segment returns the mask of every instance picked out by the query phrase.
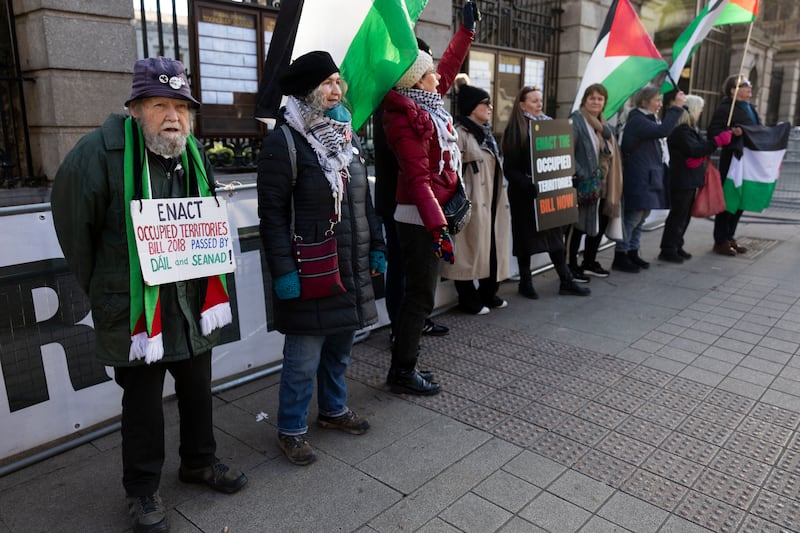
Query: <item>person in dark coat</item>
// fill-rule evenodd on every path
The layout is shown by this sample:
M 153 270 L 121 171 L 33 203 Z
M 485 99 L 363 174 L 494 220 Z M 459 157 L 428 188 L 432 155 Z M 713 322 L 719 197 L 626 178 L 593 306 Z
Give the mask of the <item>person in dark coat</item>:
M 385 304 L 390 323 L 390 341 L 394 342 L 394 325 L 397 319 L 405 287 L 405 274 L 394 219 L 394 212 L 397 204 L 396 197 L 398 166 L 397 160 L 388 145 L 382 123 L 383 117 L 383 105 L 379 107 L 373 114 L 375 186 L 375 210 L 380 217 L 384 227 L 386 242 L 387 268 L 385 279 Z M 443 336 L 448 334 L 449 328 L 432 320 L 429 316 L 424 322 L 422 334 L 432 336 Z M 432 51 L 424 40 L 417 38 L 418 48 L 432 56 Z
M 714 138 L 706 140 L 702 136 L 697 125 L 704 106 L 704 99 L 695 95 L 688 95 L 686 99 L 685 110 L 678 121 L 678 125 L 668 137 L 668 144 L 670 155 L 670 211 L 666 219 L 661 241 L 659 259 L 665 261 L 679 264 L 693 256 L 683 248 L 684 235 L 691 219 L 691 211 L 697 189 L 703 186 L 706 164 L 706 157 L 713 153 L 719 146 L 725 146 L 730 143 L 732 132 L 727 129 Z
M 285 335 L 277 419 L 279 447 L 293 464 L 308 465 L 317 458 L 306 438 L 308 409 L 317 377 L 318 426 L 358 435 L 368 431 L 369 422 L 348 408 L 345 374 L 349 364 L 355 332 L 378 321 L 371 278 L 386 270 L 385 251 L 379 220 L 373 209 L 361 147 L 352 131 L 350 112 L 342 103 L 344 85 L 337 67 L 327 52 L 315 51 L 296 58 L 279 81 L 281 89 L 289 97 L 276 129 L 265 139 L 259 156 L 257 188 L 261 236 L 273 285 L 272 296 L 276 329 Z M 325 239 L 331 230 L 332 220 L 339 220 L 332 228 L 337 241 L 338 264 L 345 292 L 315 299 L 301 299 L 301 287 L 292 245 L 298 238 L 304 243 L 316 243 Z M 286 133 L 291 134 L 296 150 L 295 176 L 287 142 Z
M 562 227 L 539 231 L 535 224 L 534 205 L 537 189 L 532 179 L 530 144 L 530 121 L 552 119 L 542 112 L 542 92 L 538 88 L 526 86 L 519 91 L 507 126 L 503 134 L 504 173 L 508 183 L 508 195 L 511 213 L 512 251 L 518 262 L 520 278 L 518 291 L 522 296 L 532 299 L 538 299 L 538 294 L 533 287 L 531 271 L 531 254 L 547 252 L 560 279 L 559 294 L 585 296 L 590 294 L 590 289 L 576 284 L 567 265 Z
M 710 138 L 714 138 L 732 126 L 751 125 L 760 125 L 761 121 L 757 112 L 750 102 L 753 92 L 752 85 L 748 79 L 731 76 L 723 83 L 723 92 L 724 96 L 714 113 L 707 129 L 707 133 Z M 738 253 L 746 253 L 747 249 L 736 242 L 735 235 L 739 220 L 742 214 L 742 210 L 731 213 L 726 210 L 715 215 L 714 226 L 714 252 L 728 256 L 734 256 Z M 730 167 L 733 151 L 730 146 L 722 147 L 719 163 L 720 177 L 724 181 Z M 731 109 L 733 105 L 733 112 L 731 117 Z
M 625 123 L 621 145 L 623 157 L 623 240 L 617 241 L 612 269 L 634 273 L 649 267 L 649 263 L 639 256 L 641 229 L 652 209 L 664 209 L 669 207 L 668 190 L 669 186 L 667 137 L 675 127 L 683 111 L 686 95 L 681 91 L 677 92 L 671 106 L 665 114 L 663 121 L 657 120 L 662 104 L 660 88 L 649 84 L 635 95 L 633 101 L 636 107 L 629 114 Z
M 191 116 L 201 104 L 192 96 L 183 64 L 171 58 L 155 57 L 135 62 L 131 95 L 125 102 L 131 116 L 110 115 L 103 125 L 83 137 L 67 155 L 56 174 L 51 199 L 54 227 L 66 261 L 91 304 L 98 362 L 113 368 L 115 382 L 122 388 L 121 437 L 122 441 L 122 480 L 134 532 L 166 533 L 170 529 L 167 510 L 158 491 L 165 459 L 163 395 L 166 372 L 174 378 L 180 425 L 178 480 L 187 483 L 201 483 L 223 493 L 235 493 L 248 482 L 243 472 L 222 463 L 217 457 L 213 427 L 211 383 L 212 370 L 211 351 L 220 338 L 220 328 L 231 321 L 232 315 L 223 276 L 197 277 L 156 285 L 145 285 L 136 245 L 130 206 L 132 200 L 213 196 L 214 173 L 200 143 L 191 134 Z M 144 304 L 151 296 L 157 302 L 153 307 Z

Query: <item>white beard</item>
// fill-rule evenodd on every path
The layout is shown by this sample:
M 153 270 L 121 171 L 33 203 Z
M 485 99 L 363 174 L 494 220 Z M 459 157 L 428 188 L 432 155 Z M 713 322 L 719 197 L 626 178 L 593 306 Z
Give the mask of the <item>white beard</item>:
M 143 125 L 142 130 L 146 147 L 154 153 L 166 158 L 171 158 L 178 157 L 185 149 L 188 134 L 181 132 L 167 132 L 163 131 L 153 132 Z

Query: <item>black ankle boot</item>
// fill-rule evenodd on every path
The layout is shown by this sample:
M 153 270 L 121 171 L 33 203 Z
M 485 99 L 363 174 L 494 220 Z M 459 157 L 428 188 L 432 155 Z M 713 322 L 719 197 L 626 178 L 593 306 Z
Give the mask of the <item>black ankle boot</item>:
M 629 257 L 627 252 L 615 252 L 615 256 L 612 265 L 612 269 L 619 271 L 633 273 L 637 273 L 640 271 L 640 267 L 633 263 Z
M 587 296 L 591 294 L 591 290 L 587 287 L 583 287 L 579 285 L 573 280 L 562 280 L 560 284 L 559 293 L 561 295 Z
M 520 279 L 518 291 L 520 295 L 530 299 L 539 299 L 539 297 L 533 286 L 531 277 L 526 279 Z
M 397 369 L 395 373 L 394 382 L 390 385 L 390 389 L 393 393 L 402 394 L 408 394 L 424 396 L 437 394 L 440 390 L 440 385 L 437 383 L 433 383 L 425 379 L 416 369 L 408 370 L 401 370 Z
M 395 383 L 396 379 L 397 370 L 391 366 L 386 377 L 386 384 L 391 386 Z M 430 382 L 435 383 L 433 372 L 429 370 L 417 370 L 421 377 Z
M 639 256 L 638 249 L 636 250 L 629 250 L 627 254 L 631 262 L 642 269 L 649 269 L 650 263 L 646 261 Z

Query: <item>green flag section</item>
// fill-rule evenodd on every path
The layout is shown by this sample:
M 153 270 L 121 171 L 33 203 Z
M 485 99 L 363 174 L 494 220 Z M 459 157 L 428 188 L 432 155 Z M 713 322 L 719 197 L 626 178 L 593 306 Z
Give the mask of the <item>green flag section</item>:
M 756 18 L 758 11 L 758 0 L 731 0 L 715 22 L 714 26 L 745 23 L 753 22 Z
M 418 47 L 413 28 L 428 0 L 350 0 L 346 2 L 327 0 L 305 0 L 300 14 L 292 55 L 293 59 L 311 50 L 324 50 L 329 52 L 339 68 L 348 88 L 345 100 L 351 111 L 353 128 L 357 130 L 363 125 L 390 89 L 417 57 Z
M 661 91 L 665 93 L 674 88 L 673 81 L 677 83 L 684 68 L 693 53 L 710 31 L 720 16 L 727 8 L 730 0 L 712 0 L 681 34 L 673 45 L 673 62 L 669 69 L 669 75 Z
M 659 74 L 667 70 L 667 65 L 659 53 L 632 6 L 629 0 L 614 0 L 610 7 L 593 52 L 587 65 L 572 110 L 578 109 L 584 92 L 589 85 L 596 83 L 602 83 L 609 93 L 604 112 L 605 118 L 610 118 L 620 110 L 628 98 Z
M 790 124 L 782 123 L 772 127 L 760 126 L 741 126 L 743 133 L 741 140 L 734 141 L 742 147 L 734 153 L 723 187 L 727 211 L 733 213 L 739 210 L 760 212 L 769 206 L 789 140 Z

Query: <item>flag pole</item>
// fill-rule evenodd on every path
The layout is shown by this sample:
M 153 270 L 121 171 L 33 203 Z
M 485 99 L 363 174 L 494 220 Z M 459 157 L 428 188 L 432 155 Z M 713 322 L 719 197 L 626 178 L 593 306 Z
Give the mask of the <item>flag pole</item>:
M 727 121 L 726 127 L 730 127 L 732 116 L 734 111 L 735 103 L 739 88 L 739 84 L 743 78 L 743 74 L 744 64 L 751 37 L 752 29 L 755 21 L 751 21 L 749 27 L 743 54 L 736 85 L 735 87 L 729 114 Z

